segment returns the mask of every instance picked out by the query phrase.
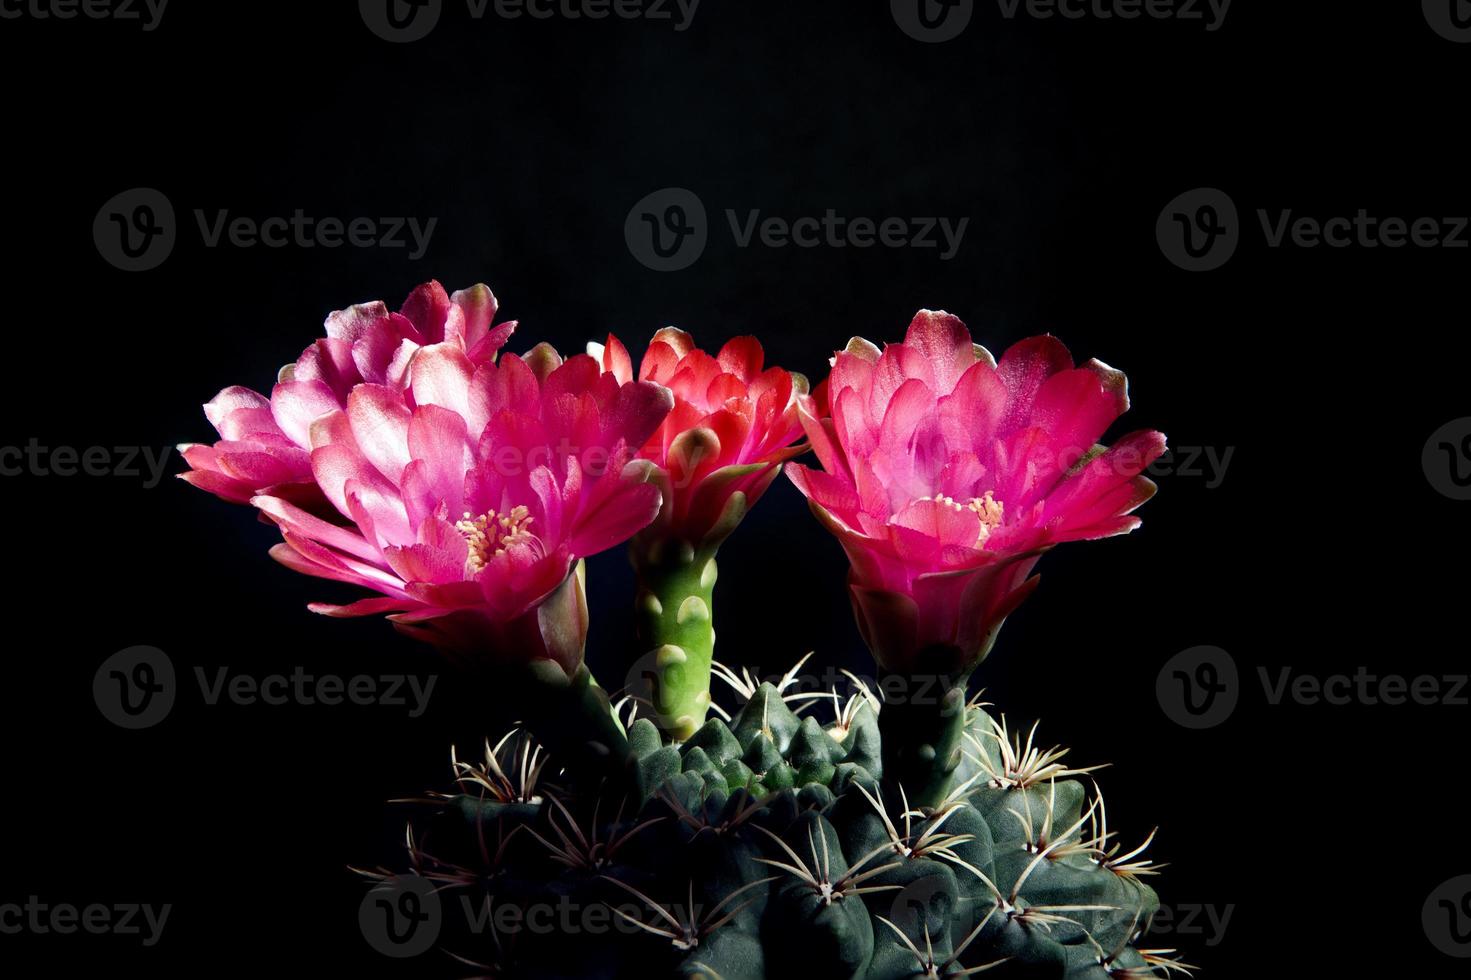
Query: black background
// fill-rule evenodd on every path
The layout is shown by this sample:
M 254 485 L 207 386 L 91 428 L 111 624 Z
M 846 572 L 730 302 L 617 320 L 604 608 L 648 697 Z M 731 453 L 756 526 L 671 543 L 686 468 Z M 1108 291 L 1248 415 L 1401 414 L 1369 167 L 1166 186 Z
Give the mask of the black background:
M 5 89 L 5 360 L 0 445 L 157 446 L 215 438 L 197 407 L 227 383 L 261 389 L 318 334 L 326 311 L 375 297 L 398 303 L 417 282 L 489 283 L 520 326 L 514 349 L 548 339 L 565 351 L 614 329 L 632 346 L 666 323 L 688 328 L 708 350 L 739 333 L 759 334 L 773 362 L 817 377 L 850 334 L 895 341 L 920 306 L 956 312 L 993 351 L 1044 330 L 1129 372 L 1135 408 L 1117 430 L 1158 427 L 1178 446 L 1235 450 L 1223 481 L 1167 475 L 1135 535 L 1065 548 L 1042 561 L 1043 587 L 1008 624 L 979 681 L 1015 724 L 1042 717 L 1041 739 L 1072 745 L 1077 762 L 1113 762 L 1102 778 L 1113 823 L 1133 838 L 1161 825 L 1155 856 L 1172 864 L 1158 884 L 1166 904 L 1236 907 L 1222 944 L 1172 936 L 1208 977 L 1460 973 L 1425 940 L 1419 908 L 1436 884 L 1471 867 L 1461 823 L 1467 707 L 1267 706 L 1255 669 L 1463 673 L 1465 507 L 1433 491 L 1419 464 L 1428 434 L 1466 411 L 1465 250 L 1267 248 L 1255 211 L 1411 217 L 1467 215 L 1464 94 L 1471 49 L 1435 36 L 1417 4 L 1236 3 L 1215 33 L 1198 22 L 1005 19 L 986 1 L 959 40 L 929 46 L 904 35 L 882 2 L 705 0 L 688 31 L 646 21 L 472 21 L 454 0 L 428 40 L 396 46 L 370 34 L 353 4 L 174 3 L 154 32 L 121 22 L 0 20 L 0 75 Z M 362 886 L 346 867 L 395 860 L 402 818 L 383 801 L 445 783 L 450 741 L 468 745 L 500 726 L 445 677 L 424 718 L 387 708 L 203 706 L 192 670 L 435 673 L 438 661 L 378 621 L 329 622 L 303 607 L 347 592 L 291 573 L 269 560 L 270 528 L 177 480 L 25 476 L 3 479 L 9 638 L 0 681 L 0 901 L 172 903 L 174 912 L 156 948 L 125 937 L 0 936 L 0 964 L 39 958 L 11 975 L 59 976 L 88 966 L 171 975 L 438 974 L 440 963 L 391 964 L 364 946 L 355 918 Z M 841 553 L 782 480 L 723 553 L 717 620 L 722 658 L 776 672 L 812 648 L 820 665 L 865 663 L 843 590 Z M 829 207 L 846 216 L 970 217 L 961 253 L 946 263 L 932 250 L 735 247 L 723 212 L 820 216 Z M 411 262 L 401 249 L 204 248 L 193 210 L 266 218 L 302 208 L 314 216 L 439 218 L 428 255 Z M 92 705 L 91 676 L 108 654 L 136 643 L 164 648 L 184 675 L 186 695 L 166 723 L 140 734 L 112 728 Z M 1225 647 L 1243 669 L 1243 704 L 1221 728 L 1192 733 L 1169 722 L 1154 697 L 1155 676 L 1169 656 L 1202 643 Z M 691 269 L 661 275 L 634 261 L 622 233 L 633 202 L 668 185 L 693 189 L 711 210 L 711 246 Z M 1176 194 L 1203 185 L 1227 190 L 1242 213 L 1243 245 L 1221 270 L 1192 275 L 1165 261 L 1154 220 Z M 129 275 L 102 260 L 90 228 L 104 200 L 138 185 L 161 189 L 179 212 L 179 246 L 158 270 Z M 618 551 L 592 561 L 594 668 L 612 677 L 631 587 Z

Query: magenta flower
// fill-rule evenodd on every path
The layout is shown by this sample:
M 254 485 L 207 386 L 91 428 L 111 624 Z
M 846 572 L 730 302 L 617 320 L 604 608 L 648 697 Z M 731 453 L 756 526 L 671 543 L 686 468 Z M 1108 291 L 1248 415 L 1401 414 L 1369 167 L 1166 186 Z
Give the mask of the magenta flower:
M 340 517 L 329 523 L 277 495 L 259 495 L 251 502 L 279 525 L 286 542 L 273 548 L 273 557 L 300 572 L 369 588 L 380 595 L 343 606 L 315 604 L 312 610 L 337 617 L 386 613 L 403 630 L 455 654 L 556 660 L 570 675 L 580 663 L 587 616 L 579 578 L 572 573 L 579 560 L 624 541 L 653 520 L 662 502 L 648 463 L 634 455 L 667 414 L 673 399 L 661 385 L 619 381 L 584 354 L 565 361 L 544 344 L 523 359 L 512 354 L 478 366 L 459 344 L 446 342 L 417 348 L 403 370 L 402 384 L 364 382 L 350 389 L 344 405 L 317 418 L 309 428 L 311 470 L 318 486 Z
M 451 344 L 476 365 L 492 362 L 517 325 L 513 322 L 492 326 L 498 301 L 483 283 L 449 296 L 437 281 L 416 288 L 398 313 L 391 313 L 382 302 L 365 303 L 331 314 L 325 322 L 326 336 L 308 347 L 294 364 L 283 368 L 269 398 L 243 386 L 226 387 L 205 406 L 205 413 L 221 438 L 214 445 L 190 444 L 179 447 L 191 469 L 181 478 L 230 502 L 245 503 L 261 492 L 289 500 L 318 514 L 329 510 L 315 483 L 311 462 L 310 426 L 321 415 L 345 408 L 353 387 L 364 382 L 402 389 L 410 360 L 420 348 L 441 344 Z
M 910 325 L 905 342 L 880 349 L 858 337 L 834 357 L 831 376 L 804 405 L 803 420 L 823 470 L 794 465 L 787 471 L 816 514 L 841 542 L 851 561 L 850 591 L 861 633 L 880 664 L 890 671 L 964 673 L 985 657 L 1002 622 L 1036 586 L 1031 571 L 1039 556 L 1058 543 L 1126 533 L 1140 524 L 1130 513 L 1153 494 L 1155 485 L 1141 474 L 1166 448 L 1163 434 L 1147 430 L 1126 435 L 1110 449 L 1096 443 L 1128 406 L 1125 375 L 1093 359 L 1077 368 L 1066 348 L 1052 336 L 1029 337 L 1010 348 L 998 363 L 973 341 L 964 323 L 949 314 L 921 311 Z
M 674 327 L 657 331 L 641 361 L 638 378 L 671 389 L 675 407 L 639 454 L 659 466 L 665 497 L 661 515 L 647 534 L 687 542 L 698 550 L 720 543 L 771 484 L 783 463 L 806 450 L 794 444 L 803 436 L 797 401 L 808 392 L 806 378 L 775 367 L 764 368 L 764 350 L 754 337 L 733 338 L 714 357 L 697 348 L 689 334 Z M 628 349 L 611 334 L 605 346 L 590 345 L 590 353 L 601 359 L 603 369 L 626 383 L 634 376 Z
M 277 560 L 299 571 L 364 587 L 379 594 L 345 606 L 314 604 L 313 610 L 338 617 L 388 613 L 399 628 L 455 654 L 553 660 L 570 675 L 580 662 L 587 623 L 579 560 L 626 540 L 655 517 L 662 501 L 649 464 L 635 456 L 672 408 L 671 393 L 657 384 L 618 380 L 585 355 L 565 361 L 546 344 L 523 357 L 495 358 L 516 324 L 492 326 L 497 301 L 483 284 L 450 296 L 435 281 L 415 289 L 398 314 L 378 302 L 331 314 L 321 338 L 284 371 L 269 400 L 245 388 L 227 388 L 205 408 L 223 439 L 213 446 L 187 446 L 188 481 L 230 501 L 252 503 L 281 529 L 285 542 L 272 550 Z

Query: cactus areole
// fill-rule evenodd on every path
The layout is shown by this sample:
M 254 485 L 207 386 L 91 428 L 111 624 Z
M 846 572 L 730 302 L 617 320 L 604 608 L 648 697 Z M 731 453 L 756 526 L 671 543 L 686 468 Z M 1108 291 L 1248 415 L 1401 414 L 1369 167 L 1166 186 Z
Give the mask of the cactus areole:
M 760 343 L 742 336 L 709 355 L 681 330 L 658 330 L 636 367 L 616 336 L 567 359 L 544 343 L 519 356 L 503 352 L 517 325 L 495 323 L 498 302 L 483 284 L 451 294 L 432 282 L 416 289 L 397 313 L 372 302 L 329 315 L 325 330 L 265 395 L 230 386 L 205 406 L 219 441 L 183 447 L 188 481 L 230 502 L 250 505 L 282 532 L 273 556 L 292 570 L 361 587 L 370 594 L 348 605 L 311 604 L 328 617 L 386 615 L 398 630 L 441 649 L 511 728 L 466 757 L 452 750 L 451 785 L 413 804 L 405 865 L 371 872 L 375 890 L 420 881 L 464 899 L 445 907 L 520 910 L 522 917 L 444 921 L 437 946 L 489 976 L 930 978 L 977 975 L 1095 980 L 1168 976 L 1191 968 L 1145 940 L 1159 903 L 1147 880 L 1159 867 L 1109 828 L 1102 795 L 1088 775 L 969 693 L 1005 619 L 1036 586 L 1035 564 L 1055 545 L 1132 531 L 1154 485 L 1141 474 L 1165 449 L 1159 432 L 1100 441 L 1129 404 L 1124 374 L 1096 360 L 1079 366 L 1052 336 L 1023 339 L 995 359 L 955 316 L 922 310 L 899 344 L 850 340 L 819 385 L 765 362 Z M 715 658 L 717 554 L 784 469 L 848 557 L 847 585 L 858 629 L 874 661 L 873 681 L 848 671 L 849 690 L 819 690 L 801 673 L 810 653 L 778 680 Z M 584 558 L 624 544 L 633 569 L 634 635 L 603 638 L 588 622 L 588 583 Z M 589 638 L 627 656 L 626 683 L 609 696 L 583 662 Z M 577 913 L 550 929 L 532 927 L 549 902 Z M 739 607 L 740 583 L 719 585 Z M 789 462 L 812 450 L 816 465 Z

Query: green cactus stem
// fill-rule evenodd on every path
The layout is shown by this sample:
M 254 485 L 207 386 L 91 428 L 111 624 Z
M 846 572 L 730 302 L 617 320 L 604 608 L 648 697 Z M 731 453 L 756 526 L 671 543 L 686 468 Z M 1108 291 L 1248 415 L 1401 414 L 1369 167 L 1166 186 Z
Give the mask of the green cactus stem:
M 585 592 L 585 566 L 579 561 L 566 580 L 534 609 L 505 626 L 482 657 L 461 658 L 461 665 L 497 715 L 518 719 L 556 759 L 559 768 L 566 768 L 573 780 L 593 788 L 608 781 L 623 782 L 628 756 L 628 740 L 612 709 L 608 694 L 596 683 L 583 659 L 588 626 Z M 505 649 L 534 651 L 532 659 L 504 656 Z
M 710 705 L 710 678 L 715 636 L 713 625 L 713 590 L 717 576 L 714 546 L 698 550 L 686 542 L 663 540 L 644 548 L 637 541 L 631 551 L 631 560 L 637 574 L 636 617 L 637 660 L 630 679 L 641 688 L 646 683 L 652 717 L 667 736 L 680 742 L 694 735 L 704 722 Z
M 611 706 L 609 695 L 596 681 L 586 665 L 580 663 L 571 677 L 555 661 L 540 659 L 525 665 L 495 667 L 481 672 L 473 680 L 485 693 L 492 715 L 514 719 L 532 733 L 536 739 L 555 759 L 559 769 L 565 767 L 569 780 L 591 791 L 600 786 L 623 786 L 628 780 L 629 747 L 627 735 Z
M 910 804 L 917 807 L 935 807 L 945 799 L 962 756 L 964 731 L 967 720 L 967 673 L 959 676 L 935 675 L 886 675 L 879 682 L 883 705 L 878 717 L 882 741 L 883 771 L 887 780 L 902 787 Z
M 627 777 L 628 740 L 624 729 L 612 709 L 608 693 L 598 684 L 584 663 L 570 679 L 557 664 L 538 660 L 530 670 L 532 681 L 521 689 L 517 711 L 527 726 L 576 781 L 585 785 L 622 784 Z
M 1154 836 L 1121 838 L 1090 775 L 1097 767 L 1066 762 L 1067 749 L 1034 742 L 1034 727 L 1013 733 L 1004 721 L 964 702 L 964 685 L 951 684 L 938 700 L 956 699 L 966 747 L 949 798 L 929 813 L 879 774 L 880 726 L 871 694 L 861 683 L 825 726 L 812 710 L 798 715 L 774 684 L 758 685 L 728 721 L 713 717 L 693 737 L 671 746 L 648 716 L 634 719 L 627 728 L 637 787 L 593 786 L 543 792 L 522 777 L 527 741 L 507 740 L 480 772 L 487 778 L 466 784 L 463 763 L 456 767 L 457 788 L 427 799 L 409 838 L 412 874 L 432 874 L 447 903 L 528 911 L 554 898 L 574 909 L 611 907 L 623 929 L 471 928 L 470 919 L 445 915 L 442 949 L 489 965 L 492 975 L 582 977 L 590 980 L 913 980 L 986 976 L 987 980 L 1165 980 L 1193 968 L 1144 940 L 1161 905 L 1148 881 L 1162 867 L 1144 853 Z M 914 725 L 933 728 L 938 719 L 947 735 L 951 716 L 931 710 L 921 726 L 922 691 L 912 695 Z

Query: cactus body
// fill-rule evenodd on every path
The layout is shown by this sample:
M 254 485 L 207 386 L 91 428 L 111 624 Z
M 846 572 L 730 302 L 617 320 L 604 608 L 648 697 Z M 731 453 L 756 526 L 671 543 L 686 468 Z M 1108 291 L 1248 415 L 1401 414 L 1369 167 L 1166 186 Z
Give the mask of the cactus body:
M 775 686 L 762 684 L 728 722 L 712 718 L 681 743 L 666 744 L 653 721 L 640 719 L 628 726 L 627 779 L 607 783 L 602 793 L 519 780 L 533 754 L 523 741 L 501 745 L 494 766 L 461 766 L 460 792 L 442 796 L 410 845 L 414 871 L 449 883 L 442 891 L 447 907 L 521 909 L 477 930 L 448 914 L 442 948 L 499 976 L 676 977 L 740 980 L 789 977 L 882 980 L 969 975 L 1046 980 L 1121 980 L 1165 975 L 1174 962 L 1136 948 L 1159 904 L 1143 879 L 1154 867 L 1119 848 L 1100 805 L 1055 750 L 1037 751 L 976 705 L 963 708 L 962 753 L 946 795 L 906 811 L 902 783 L 885 780 L 877 701 L 858 697 L 827 727 L 794 712 Z M 568 908 L 552 928 L 532 928 L 536 909 Z

